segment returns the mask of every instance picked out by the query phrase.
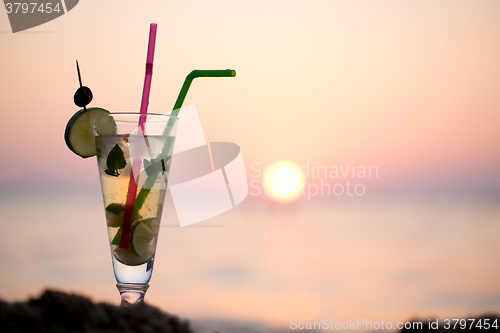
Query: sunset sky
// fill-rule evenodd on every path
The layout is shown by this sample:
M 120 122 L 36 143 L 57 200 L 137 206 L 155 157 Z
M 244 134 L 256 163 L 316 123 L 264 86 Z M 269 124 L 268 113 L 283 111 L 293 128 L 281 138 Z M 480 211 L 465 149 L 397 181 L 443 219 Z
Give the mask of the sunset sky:
M 21 253 L 18 260 L 0 253 L 0 282 L 7 287 L 0 296 L 9 300 L 36 295 L 57 275 L 50 265 L 36 264 L 46 278 L 38 284 L 19 278 L 19 274 L 35 274 L 29 269 L 38 259 L 19 249 L 35 235 L 30 223 L 60 226 L 56 221 L 60 211 L 70 217 L 70 205 L 80 208 L 82 221 L 103 218 L 95 158 L 82 159 L 67 149 L 63 136 L 67 121 L 79 108 L 73 104 L 73 95 L 78 87 L 75 60 L 79 61 L 84 85 L 91 87 L 94 97 L 91 105 L 114 111 L 139 111 L 150 22 L 158 25 L 149 112 L 170 112 L 186 75 L 193 69 L 236 69 L 236 78 L 202 78 L 194 81 L 184 104 L 197 106 L 207 141 L 227 141 L 240 145 L 249 181 L 260 186 L 262 169 L 283 159 L 301 166 L 377 166 L 378 177 L 351 180 L 364 183 L 367 192 L 363 197 L 334 199 L 315 196 L 313 200 L 303 197 L 288 206 L 251 193 L 244 203 L 208 224 L 230 226 L 212 239 L 232 238 L 231 254 L 214 248 L 213 259 L 239 272 L 243 269 L 237 257 L 249 256 L 255 243 L 260 249 L 244 269 L 256 274 L 244 288 L 222 286 L 218 289 L 193 280 L 178 280 L 171 275 L 165 283 L 180 284 L 164 292 L 176 296 L 177 305 L 164 305 L 151 289 L 153 304 L 186 316 L 269 322 L 284 327 L 293 316 L 320 320 L 329 313 L 341 313 L 344 318 L 356 318 L 356 308 L 374 320 L 472 313 L 477 302 L 477 311 L 500 311 L 500 289 L 499 250 L 492 235 L 498 238 L 500 215 L 500 1 L 424 0 L 399 1 L 371 0 L 172 1 L 84 0 L 62 17 L 25 31 L 12 34 L 6 12 L 0 13 L 0 109 L 3 125 L 0 134 L 0 224 L 3 228 L 1 249 Z M 419 285 L 409 297 L 425 294 L 428 306 L 414 306 L 396 297 L 389 306 L 369 305 L 365 295 L 392 289 L 384 274 L 365 278 L 365 271 L 354 270 L 347 261 L 365 263 L 371 250 L 385 257 L 380 267 L 405 267 L 405 258 L 395 258 L 393 245 L 417 256 L 420 267 L 401 271 L 401 277 Z M 469 305 L 450 307 L 435 294 L 457 271 L 446 271 L 428 253 L 432 250 L 441 261 L 454 254 L 492 260 L 473 267 L 481 272 L 459 283 L 443 297 L 466 289 Z M 62 279 L 64 288 L 98 298 L 104 294 L 88 289 L 109 290 L 109 302 L 117 298 L 103 234 L 98 248 L 106 258 L 93 272 L 104 269 L 105 282 Z M 208 290 L 222 299 L 212 310 L 182 302 Z M 304 307 L 281 308 L 273 317 L 271 308 L 259 311 L 255 294 L 259 295 L 275 308 L 298 297 Z M 314 248 L 314 241 L 298 238 L 314 215 L 307 237 L 323 237 L 324 248 Z M 337 269 L 303 259 L 306 254 L 337 262 Z M 166 250 L 186 251 L 195 263 L 195 245 L 188 249 L 174 241 Z M 346 179 L 308 177 L 307 184 L 342 182 Z M 299 273 L 290 254 L 300 262 L 313 265 L 312 271 Z M 228 306 L 247 296 L 250 302 L 238 310 Z M 351 285 L 359 294 L 350 298 L 340 286 Z M 383 231 L 387 241 L 380 245 L 370 237 Z M 178 257 L 179 270 L 196 272 Z M 247 243 L 236 240 L 253 226 Z M 288 277 L 294 282 L 279 290 L 279 281 Z M 440 283 L 421 277 L 432 270 Z M 283 255 L 292 261 L 273 265 Z M 418 243 L 416 234 L 427 240 L 426 247 Z M 419 199 L 405 204 L 401 195 Z M 316 285 L 318 289 L 301 288 L 301 283 Z M 266 285 L 256 293 L 249 285 Z M 332 305 L 337 296 L 345 306 Z M 338 242 L 332 245 L 326 235 L 331 235 Z M 444 243 L 430 236 L 440 234 Z M 80 247 L 90 240 L 79 238 Z M 293 238 L 279 237 L 288 231 Z M 79 231 L 66 225 L 68 233 Z M 173 227 L 161 231 L 181 232 Z M 22 262 L 17 269 L 7 265 Z M 98 234 L 106 229 L 93 226 Z M 72 260 L 62 258 L 59 266 Z M 369 223 L 380 223 L 379 230 Z

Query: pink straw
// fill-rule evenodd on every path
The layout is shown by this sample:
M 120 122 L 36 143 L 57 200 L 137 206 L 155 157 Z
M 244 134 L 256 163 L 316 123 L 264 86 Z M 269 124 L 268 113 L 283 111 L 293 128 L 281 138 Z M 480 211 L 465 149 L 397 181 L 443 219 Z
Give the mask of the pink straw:
M 132 166 L 124 213 L 123 221 L 120 238 L 119 248 L 128 248 L 130 236 L 133 213 L 137 191 L 137 184 L 132 170 L 139 170 L 141 165 L 141 160 L 135 159 Z M 152 73 L 156 36 L 157 28 L 157 24 L 151 22 L 150 26 L 150 30 L 146 66 L 145 78 L 142 98 L 140 111 L 141 115 L 139 120 L 139 124 L 144 134 L 144 123 L 146 119 L 152 78 Z
M 157 24 L 153 23 L 150 26 L 150 31 L 148 48 L 146 64 L 146 68 L 144 85 L 141 106 L 140 110 L 141 116 L 139 122 L 139 124 L 143 130 L 143 125 L 146 119 L 146 115 L 149 102 L 150 91 L 152 78 L 152 73 L 154 56 L 155 44 L 157 29 Z

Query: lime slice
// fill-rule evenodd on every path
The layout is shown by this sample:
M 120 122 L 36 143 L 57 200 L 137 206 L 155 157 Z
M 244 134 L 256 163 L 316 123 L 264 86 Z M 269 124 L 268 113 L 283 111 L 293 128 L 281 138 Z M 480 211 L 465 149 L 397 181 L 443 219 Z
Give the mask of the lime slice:
M 95 156 L 96 152 L 94 132 L 94 121 L 96 124 L 96 130 L 102 135 L 111 135 L 116 133 L 116 125 L 112 117 L 108 117 L 105 115 L 109 115 L 109 111 L 101 108 L 89 108 L 80 110 L 71 117 L 67 124 L 65 132 L 65 140 L 68 147 L 71 150 L 76 154 L 84 158 Z
M 146 222 L 149 220 L 144 220 L 137 223 L 134 228 L 132 232 L 131 239 L 131 244 L 134 251 L 138 256 L 142 256 L 151 246 L 153 240 L 157 237 L 158 233 L 151 229 Z

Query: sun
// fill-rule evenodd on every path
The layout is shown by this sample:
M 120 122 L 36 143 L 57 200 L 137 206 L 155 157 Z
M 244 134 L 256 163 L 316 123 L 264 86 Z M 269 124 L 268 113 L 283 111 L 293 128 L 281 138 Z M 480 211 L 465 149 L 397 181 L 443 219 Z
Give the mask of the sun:
M 304 184 L 304 177 L 302 177 L 299 167 L 295 163 L 288 161 L 278 161 L 269 166 L 264 173 L 264 184 L 266 192 L 273 199 L 280 202 L 290 202 L 296 200 L 301 193 L 301 189 Z

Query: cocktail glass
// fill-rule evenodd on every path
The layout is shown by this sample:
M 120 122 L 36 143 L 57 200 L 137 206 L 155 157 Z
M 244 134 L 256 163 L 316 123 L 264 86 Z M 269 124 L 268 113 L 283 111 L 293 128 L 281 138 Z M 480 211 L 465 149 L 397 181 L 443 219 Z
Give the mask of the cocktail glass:
M 151 279 L 160 224 L 177 125 L 177 117 L 165 114 L 137 113 L 112 113 L 95 120 L 94 128 L 98 163 L 114 272 L 121 298 L 121 305 L 126 306 L 143 301 Z M 116 127 L 111 132 L 110 127 Z

